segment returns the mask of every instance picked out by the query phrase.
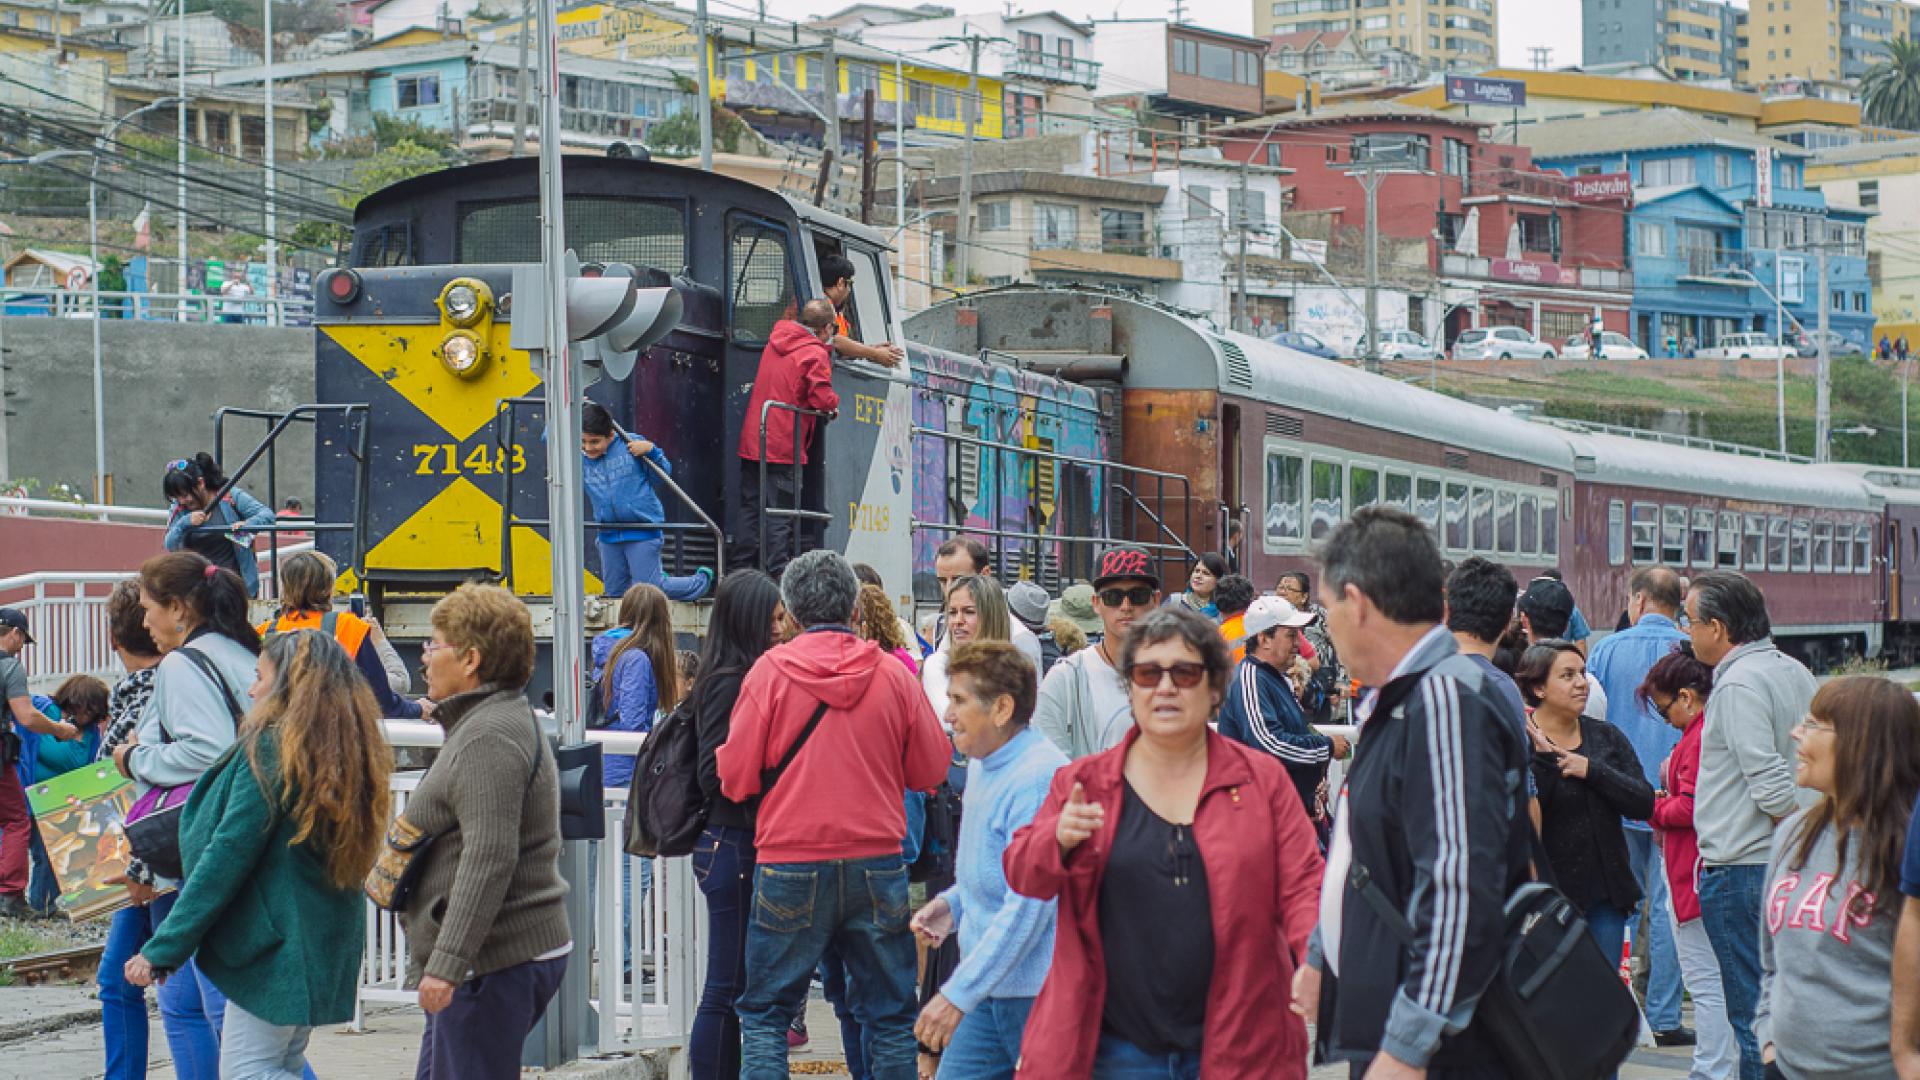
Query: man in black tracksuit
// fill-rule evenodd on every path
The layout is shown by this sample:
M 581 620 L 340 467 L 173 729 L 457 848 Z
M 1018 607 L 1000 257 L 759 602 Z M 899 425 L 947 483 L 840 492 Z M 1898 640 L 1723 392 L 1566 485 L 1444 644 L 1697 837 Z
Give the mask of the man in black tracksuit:
M 1322 895 L 1321 919 L 1295 987 L 1295 1009 L 1316 1017 L 1320 1048 L 1331 1059 L 1349 1061 L 1357 1078 L 1503 1078 L 1510 1075 L 1474 1017 L 1475 1007 L 1495 974 L 1506 897 L 1529 876 L 1524 786 L 1527 750 L 1477 666 L 1459 656 L 1452 636 L 1441 626 L 1444 580 L 1441 558 L 1431 534 L 1418 519 L 1392 508 L 1361 510 L 1326 542 L 1320 591 L 1337 648 L 1351 675 L 1373 689 L 1356 707 L 1362 731 L 1341 797 Z M 1355 886 L 1360 867 L 1414 931 L 1413 947 L 1403 947 Z

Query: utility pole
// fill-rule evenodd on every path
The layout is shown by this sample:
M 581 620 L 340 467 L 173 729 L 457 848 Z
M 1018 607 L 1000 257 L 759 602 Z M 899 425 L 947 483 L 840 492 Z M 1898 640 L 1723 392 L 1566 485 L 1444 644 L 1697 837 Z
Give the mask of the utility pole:
M 578 355 L 569 347 L 568 275 L 564 210 L 556 0 L 539 0 L 537 11 L 542 83 L 539 144 L 542 274 L 544 278 L 544 409 L 549 435 L 546 441 L 553 633 L 552 672 L 555 713 L 564 744 L 584 739 L 582 650 L 584 641 L 583 465 L 580 453 L 582 375 Z M 589 1027 L 589 964 L 569 964 L 544 1022 L 544 1062 L 553 1067 L 576 1058 Z M 559 866 L 569 887 L 566 905 L 570 924 L 579 931 L 591 924 L 586 843 L 563 843 Z
M 842 153 L 842 143 L 837 60 L 834 49 L 833 39 L 829 38 L 821 59 L 825 67 L 823 82 L 825 97 L 823 114 L 824 122 L 825 147 L 837 158 Z
M 185 10 L 185 0 L 174 0 L 176 15 L 176 45 L 178 61 L 178 80 L 177 91 L 179 98 L 176 141 L 177 202 L 178 210 L 177 238 L 178 278 L 176 289 L 176 321 L 185 322 L 189 318 L 184 296 L 187 292 L 189 275 L 187 167 L 188 124 L 187 55 Z
M 266 285 L 270 325 L 279 326 L 282 322 L 278 304 L 277 179 L 275 163 L 275 120 L 273 66 L 273 33 L 272 0 L 262 0 L 263 7 L 265 76 L 264 80 L 265 128 L 265 179 Z
M 1830 347 L 1828 337 L 1830 304 L 1827 238 L 1823 237 L 1822 245 L 1818 252 L 1818 277 L 1819 299 L 1817 328 L 1818 348 L 1816 402 L 1815 462 L 1827 462 L 1831 460 L 1831 429 L 1830 400 L 1831 388 Z
M 1784 387 L 1785 356 L 1784 337 L 1785 323 L 1784 304 L 1781 299 L 1782 287 L 1782 275 L 1778 249 L 1776 250 L 1774 261 L 1775 286 L 1772 295 L 1776 305 L 1776 401 L 1779 451 L 1784 458 L 1788 451 Z M 1801 280 L 1804 284 L 1804 275 Z
M 1382 177 L 1374 161 L 1370 160 L 1359 176 L 1365 195 L 1365 213 L 1366 333 L 1367 355 L 1363 358 L 1369 371 L 1379 371 L 1379 341 L 1378 293 L 1379 287 L 1377 193 Z
M 63 16 L 61 0 L 53 0 L 53 28 L 55 51 L 55 63 L 59 64 L 64 57 L 62 17 Z
M 970 273 L 971 204 L 973 173 L 973 162 L 979 87 L 978 79 L 981 51 L 986 43 L 1004 39 L 973 33 L 946 39 L 944 44 L 964 44 L 970 51 L 968 90 L 963 106 L 964 128 L 963 156 L 958 199 L 956 231 L 957 264 L 955 278 L 957 292 L 965 289 Z
M 145 30 L 145 51 L 144 74 L 149 80 L 154 76 L 156 64 L 155 51 L 156 46 L 155 29 L 155 22 L 158 10 L 159 0 L 149 0 L 147 7 L 147 16 Z
M 898 309 L 905 304 L 906 279 L 905 262 L 905 231 L 906 227 L 904 174 L 906 170 L 904 137 L 905 127 L 905 111 L 909 102 L 902 58 L 896 53 L 895 70 L 895 143 L 894 150 L 895 182 L 895 304 Z
M 696 110 L 699 126 L 700 150 L 700 168 L 711 173 L 713 167 L 713 121 L 711 101 L 711 59 L 707 15 L 707 0 L 697 0 L 695 26 L 697 39 L 697 90 L 699 101 Z
M 533 32 L 532 21 L 533 0 L 523 0 L 523 16 L 519 37 L 517 96 L 513 142 L 511 156 L 516 157 L 524 156 L 526 148 L 526 133 L 528 121 L 528 102 L 530 71 L 530 36 Z
M 859 219 L 862 224 L 870 224 L 875 200 L 877 176 L 875 121 L 876 100 L 874 90 L 868 87 L 862 94 L 861 154 L 861 175 L 859 209 Z
M 1247 254 L 1249 225 L 1248 202 L 1248 178 L 1249 162 L 1243 159 L 1239 172 L 1239 185 L 1238 220 L 1235 224 L 1238 232 L 1238 248 L 1234 327 L 1244 333 L 1251 332 L 1247 309 Z

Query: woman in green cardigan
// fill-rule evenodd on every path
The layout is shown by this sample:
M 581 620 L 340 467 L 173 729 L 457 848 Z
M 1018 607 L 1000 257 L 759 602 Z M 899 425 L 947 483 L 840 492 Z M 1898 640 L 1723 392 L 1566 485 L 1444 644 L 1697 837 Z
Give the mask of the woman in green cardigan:
M 364 933 L 363 882 L 375 859 L 389 816 L 392 755 L 380 729 L 381 710 L 366 681 L 338 643 L 316 630 L 279 634 L 263 649 L 252 694 L 254 704 L 234 745 L 200 778 L 183 813 L 180 840 L 186 875 L 177 903 L 125 970 L 128 982 L 143 986 L 192 960 L 228 1000 L 221 1041 L 221 1077 L 296 1080 L 303 1074 L 305 1049 L 313 1026 L 351 1019 Z

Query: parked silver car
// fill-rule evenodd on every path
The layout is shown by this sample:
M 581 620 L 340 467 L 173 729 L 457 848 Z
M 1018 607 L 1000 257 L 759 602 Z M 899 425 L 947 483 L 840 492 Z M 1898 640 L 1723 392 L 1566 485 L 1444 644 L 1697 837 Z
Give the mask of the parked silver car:
M 1396 361 L 1413 360 L 1424 361 L 1438 359 L 1441 355 L 1440 350 L 1431 344 L 1419 333 L 1408 330 L 1382 331 L 1378 359 Z M 1369 356 L 1370 352 L 1367 338 L 1363 335 L 1356 344 L 1355 355 L 1363 357 Z
M 1496 326 L 1471 329 L 1462 332 L 1455 338 L 1452 355 L 1454 360 L 1519 359 L 1556 359 L 1557 353 L 1551 344 L 1541 341 L 1525 328 L 1510 326 Z

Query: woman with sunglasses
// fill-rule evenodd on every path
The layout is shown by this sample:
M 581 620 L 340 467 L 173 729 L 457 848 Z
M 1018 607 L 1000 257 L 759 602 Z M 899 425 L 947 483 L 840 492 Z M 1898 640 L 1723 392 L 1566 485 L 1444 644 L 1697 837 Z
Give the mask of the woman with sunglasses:
M 1706 702 L 1712 687 L 1712 669 L 1693 655 L 1690 644 L 1684 639 L 1650 668 L 1637 692 L 1638 700 L 1684 734 L 1662 766 L 1651 823 L 1656 829 L 1672 901 L 1668 908 L 1683 982 L 1693 1002 L 1697 1038 L 1693 1053 L 1691 1076 L 1719 1080 L 1731 1076 L 1738 1064 L 1738 1047 L 1726 1014 L 1719 968 L 1703 923 L 1696 879 L 1700 861 L 1694 814 Z
M 1586 917 L 1590 934 L 1609 958 L 1619 956 L 1627 917 L 1641 898 L 1620 819 L 1647 821 L 1654 808 L 1653 788 L 1646 780 L 1630 740 L 1614 725 L 1585 715 L 1589 695 L 1584 656 L 1572 641 L 1550 640 L 1533 645 L 1523 654 L 1513 679 L 1534 711 L 1528 726 L 1535 750 L 1531 764 L 1541 810 L 1541 839 L 1557 886 Z
M 925 689 L 937 715 L 945 717 L 948 687 L 947 663 L 953 649 L 968 643 L 1011 642 L 1012 617 L 1002 589 L 993 578 L 983 575 L 968 575 L 956 579 L 948 586 L 944 609 L 947 631 L 940 648 L 928 659 L 920 674 Z
M 1795 782 L 1820 794 L 1819 802 L 1784 819 L 1773 834 L 1760 939 L 1761 980 L 1753 1027 L 1769 1076 L 1895 1080 L 1890 1041 L 1892 960 L 1901 899 L 1900 866 L 1912 808 L 1920 791 L 1920 705 L 1906 688 L 1883 677 L 1853 676 L 1828 682 L 1814 695 L 1808 714 L 1791 733 L 1797 745 Z
M 1118 747 L 1070 763 L 1056 774 L 1035 822 L 1015 833 L 1004 860 L 1009 886 L 1024 896 L 1060 902 L 1053 961 L 1026 1030 L 1048 1033 L 1021 1046 L 1022 1075 L 1068 1078 L 1305 1078 L 1308 1048 L 1303 1020 L 1271 1004 L 1283 1000 L 1316 918 L 1322 862 L 1315 836 L 1291 781 L 1277 760 L 1220 736 L 1209 727 L 1232 673 L 1229 650 L 1214 623 L 1182 607 L 1163 607 L 1141 616 L 1119 647 L 1135 724 Z
M 250 597 L 258 594 L 259 585 L 258 567 L 249 530 L 273 527 L 276 519 L 272 510 L 237 485 L 223 498 L 215 499 L 228 483 L 218 464 L 209 453 L 200 452 L 191 459 L 180 459 L 170 462 L 163 480 L 163 491 L 172 509 L 163 543 L 167 551 L 188 550 L 202 555 L 219 568 L 231 570 L 240 576 Z

